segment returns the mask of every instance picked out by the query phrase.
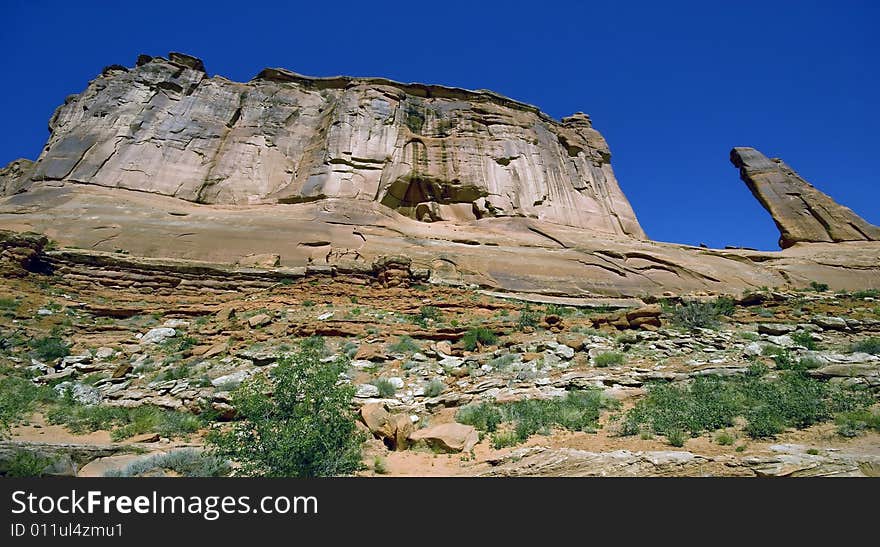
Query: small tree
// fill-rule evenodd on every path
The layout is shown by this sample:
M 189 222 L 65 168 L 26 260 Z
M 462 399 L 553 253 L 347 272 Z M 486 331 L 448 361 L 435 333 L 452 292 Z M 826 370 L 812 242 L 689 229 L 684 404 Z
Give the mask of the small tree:
M 250 476 L 285 477 L 317 477 L 349 474 L 361 467 L 361 449 L 362 435 L 357 432 L 351 404 L 356 389 L 350 384 L 341 382 L 339 377 L 348 367 L 347 358 L 341 357 L 330 363 L 322 363 L 323 342 L 309 338 L 298 351 L 283 357 L 269 379 L 260 375 L 243 383 L 232 395 L 240 419 L 231 429 L 211 435 L 209 439 L 218 453 L 240 463 L 238 474 Z

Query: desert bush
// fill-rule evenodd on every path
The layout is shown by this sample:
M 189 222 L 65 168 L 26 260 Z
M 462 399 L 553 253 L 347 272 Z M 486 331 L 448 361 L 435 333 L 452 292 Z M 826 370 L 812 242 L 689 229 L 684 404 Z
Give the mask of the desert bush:
M 380 456 L 376 456 L 373 460 L 373 471 L 377 474 L 387 474 L 388 470 L 384 459 Z
M 756 375 L 724 379 L 712 377 L 698 378 L 688 385 L 658 384 L 648 387 L 648 394 L 627 413 L 621 427 L 621 434 L 634 435 L 646 428 L 660 435 L 677 429 L 694 434 L 732 426 L 736 417 L 740 416 L 746 419 L 745 433 L 754 438 L 774 436 L 788 427 L 802 428 L 831 419 L 837 413 L 865 410 L 872 402 L 871 396 L 864 392 L 830 385 L 810 377 L 798 370 L 784 370 L 775 379 Z
M 620 365 L 624 363 L 625 358 L 623 354 L 619 352 L 612 352 L 599 353 L 594 360 L 594 365 L 597 367 L 606 367 L 614 365 Z
M 70 354 L 70 346 L 64 342 L 59 338 L 55 336 L 49 336 L 31 340 L 30 345 L 33 355 L 37 358 L 44 361 L 52 361 L 66 356 Z
M 718 435 L 715 436 L 715 442 L 720 445 L 724 446 L 728 446 L 732 445 L 735 441 L 735 437 L 731 434 L 725 431 L 721 431 Z
M 839 414 L 836 418 L 837 430 L 839 434 L 845 437 L 854 437 L 869 429 L 880 432 L 880 410 L 872 410 L 862 409 Z
M 388 350 L 393 353 L 413 353 L 420 350 L 419 346 L 414 341 L 411 337 L 404 335 L 399 337 L 397 342 L 388 346 Z
M 867 353 L 876 355 L 880 355 L 880 337 L 871 337 L 854 343 L 850 348 L 851 352 L 856 352 Z
M 507 446 L 525 441 L 530 436 L 536 433 L 549 433 L 550 429 L 555 426 L 574 431 L 586 431 L 594 429 L 597 425 L 601 409 L 615 407 L 617 402 L 604 397 L 599 390 L 570 391 L 563 397 L 544 400 L 532 399 L 500 404 L 485 402 L 463 406 L 456 415 L 456 421 L 473 426 L 480 431 L 492 433 L 496 432 L 500 423 L 510 423 L 512 429 L 507 428 L 493 436 L 493 443 L 496 447 Z M 511 434 L 517 442 L 511 442 Z
M 54 400 L 55 395 L 51 388 L 36 385 L 26 378 L 11 376 L 0 376 L 0 436 L 4 436 L 11 426 L 20 421 L 34 410 L 38 403 Z
M 527 303 L 521 310 L 517 320 L 517 328 L 521 331 L 527 328 L 535 328 L 539 323 L 539 315 L 533 311 L 531 305 Z
M 446 386 L 444 382 L 438 378 L 434 378 L 424 386 L 424 393 L 426 397 L 437 397 L 445 390 Z
M 208 437 L 216 455 L 234 460 L 240 464 L 237 474 L 249 476 L 294 477 L 310 477 L 347 475 L 361 467 L 361 444 L 364 436 L 358 432 L 351 404 L 356 389 L 351 384 L 338 381 L 349 365 L 346 359 L 340 357 L 329 363 L 321 363 L 322 354 L 318 344 L 304 341 L 298 351 L 281 358 L 269 377 L 257 375 L 244 382 L 233 394 L 233 403 L 240 419 L 228 430 L 215 432 Z
M 5 467 L 4 474 L 8 477 L 40 477 L 44 475 L 46 471 L 53 463 L 53 459 L 25 450 L 16 450 L 10 459 L 5 462 Z
M 854 298 L 860 299 L 869 298 L 880 298 L 880 290 L 876 289 L 868 289 L 864 290 L 854 291 L 851 295 Z
M 810 333 L 805 331 L 800 331 L 791 335 L 792 340 L 798 345 L 803 347 L 809 350 L 815 350 L 817 346 L 815 341 Z
M 156 433 L 165 437 L 184 436 L 195 432 L 204 424 L 198 416 L 188 413 L 180 412 L 147 405 L 131 408 L 96 405 L 86 406 L 74 401 L 70 391 L 66 391 L 61 397 L 58 403 L 48 410 L 47 417 L 49 423 L 63 425 L 73 433 L 84 433 L 102 430 L 110 430 L 111 440 L 118 441 L 143 433 Z
M 158 469 L 172 471 L 184 477 L 217 477 L 229 475 L 231 467 L 227 461 L 214 455 L 196 449 L 186 448 L 160 454 L 154 455 L 132 462 L 122 469 L 109 471 L 104 474 L 105 477 L 137 477 Z
M 385 378 L 378 378 L 372 383 L 378 390 L 380 397 L 385 398 L 389 398 L 394 397 L 397 388 L 395 386 L 389 379 Z
M 687 435 L 682 430 L 678 429 L 674 429 L 669 431 L 666 435 L 667 441 L 671 446 L 676 447 L 683 447 L 687 439 Z
M 699 328 L 716 328 L 719 324 L 719 317 L 723 315 L 728 315 L 733 313 L 733 303 L 728 299 L 704 302 L 698 301 L 692 301 L 677 305 L 670 311 L 672 324 L 676 327 L 691 330 Z
M 818 292 L 824 292 L 828 290 L 829 288 L 828 284 L 816 282 L 817 281 L 811 281 L 809 286 L 813 291 Z
M 463 337 L 463 342 L 464 346 L 467 351 L 473 351 L 480 345 L 491 345 L 497 343 L 497 336 L 490 330 L 484 327 L 475 327 L 468 330 Z

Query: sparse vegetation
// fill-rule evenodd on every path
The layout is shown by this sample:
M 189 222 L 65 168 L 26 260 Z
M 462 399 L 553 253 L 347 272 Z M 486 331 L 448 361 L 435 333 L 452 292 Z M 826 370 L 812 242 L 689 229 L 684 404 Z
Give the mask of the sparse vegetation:
M 290 477 L 310 477 L 347 475 L 361 467 L 361 443 L 364 437 L 357 431 L 354 415 L 350 405 L 356 389 L 351 384 L 338 382 L 339 377 L 348 367 L 348 361 L 341 357 L 329 363 L 321 363 L 322 344 L 315 341 L 302 344 L 300 350 L 281 358 L 269 377 L 258 374 L 242 384 L 233 394 L 233 401 L 240 418 L 231 429 L 214 433 L 208 437 L 218 456 L 239 462 L 236 474 L 251 476 Z M 266 397 L 267 392 L 273 393 L 272 397 Z
M 376 456 L 373 460 L 373 471 L 377 474 L 387 474 L 388 470 L 384 459 L 380 456 Z
M 851 352 L 855 352 L 866 353 L 876 355 L 880 355 L 880 337 L 871 337 L 855 343 L 850 348 Z
M 196 449 L 186 448 L 165 453 L 149 456 L 131 463 L 119 470 L 111 470 L 104 474 L 105 477 L 134 477 L 154 474 L 156 470 L 170 471 L 178 475 L 186 477 L 219 477 L 228 475 L 231 471 L 231 467 L 226 460 Z
M 551 428 L 555 426 L 574 431 L 591 431 L 598 425 L 600 409 L 615 407 L 617 402 L 603 396 L 599 390 L 570 391 L 563 397 L 546 400 L 538 400 L 532 399 L 500 404 L 484 402 L 463 407 L 456 413 L 456 421 L 472 426 L 483 432 L 493 433 L 493 445 L 498 448 L 522 442 L 535 433 L 549 434 Z M 498 429 L 501 423 L 509 424 L 510 428 Z
M 432 398 L 438 396 L 445 390 L 446 386 L 444 382 L 438 378 L 434 378 L 424 386 L 424 393 L 426 397 Z
M 478 346 L 491 345 L 497 343 L 497 336 L 490 330 L 484 327 L 475 327 L 468 330 L 463 337 L 464 348 L 468 351 L 474 351 Z
M 791 335 L 792 340 L 798 345 L 803 347 L 809 350 L 815 350 L 817 347 L 816 343 L 812 336 L 809 332 L 800 331 Z
M 17 376 L 0 376 L 0 436 L 5 435 L 9 428 L 23 419 L 34 410 L 38 403 L 54 400 L 55 396 L 51 389 L 47 387 L 36 386 L 30 380 Z
M 539 320 L 538 314 L 533 311 L 530 304 L 528 302 L 522 309 L 517 320 L 517 328 L 521 331 L 528 329 L 537 327 Z
M 626 415 L 620 432 L 625 435 L 634 435 L 647 428 L 658 434 L 667 434 L 678 429 L 693 435 L 732 426 L 736 417 L 741 416 L 747 420 L 746 433 L 754 438 L 775 436 L 787 427 L 802 428 L 831 419 L 837 413 L 865 409 L 871 402 L 871 397 L 863 392 L 833 386 L 811 378 L 798 371 L 785 371 L 776 379 L 759 376 L 724 379 L 712 377 L 699 377 L 688 385 L 660 384 L 651 386 L 646 397 L 638 402 Z
M 389 379 L 385 378 L 379 378 L 372 383 L 378 390 L 380 397 L 385 398 L 390 398 L 394 397 L 397 388 L 395 386 Z
M 596 356 L 594 360 L 594 365 L 597 367 L 606 367 L 616 365 L 620 365 L 624 363 L 625 359 L 624 355 L 622 353 L 613 351 L 602 353 Z
M 49 467 L 53 464 L 53 460 L 30 451 L 24 450 L 17 450 L 13 455 L 6 463 L 3 472 L 7 477 L 38 477 L 43 476 Z
M 393 353 L 400 353 L 409 354 L 420 351 L 420 348 L 411 337 L 405 335 L 398 338 L 397 342 L 388 346 L 388 350 Z
M 813 291 L 818 292 L 824 292 L 828 291 L 829 287 L 828 284 L 816 282 L 817 281 L 811 281 L 809 286 Z
M 118 441 L 143 433 L 156 433 L 165 437 L 183 436 L 196 432 L 203 424 L 202 420 L 193 414 L 169 410 L 147 405 L 133 408 L 98 405 L 82 405 L 73 400 L 70 390 L 63 392 L 59 402 L 47 411 L 48 423 L 65 425 L 72 433 L 86 433 L 101 430 L 109 430 L 113 440 Z
M 726 431 L 722 431 L 715 436 L 715 442 L 722 446 L 728 446 L 733 445 L 735 441 L 735 437 L 730 433 Z
M 724 315 L 731 315 L 734 310 L 734 305 L 731 299 L 724 298 L 713 301 L 692 301 L 677 305 L 670 310 L 667 308 L 672 324 L 681 329 L 694 330 L 698 328 L 717 328 L 719 324 L 719 318 Z
M 33 355 L 37 358 L 44 361 L 53 361 L 64 357 L 70 355 L 70 346 L 56 336 L 49 336 L 33 339 L 30 343 Z

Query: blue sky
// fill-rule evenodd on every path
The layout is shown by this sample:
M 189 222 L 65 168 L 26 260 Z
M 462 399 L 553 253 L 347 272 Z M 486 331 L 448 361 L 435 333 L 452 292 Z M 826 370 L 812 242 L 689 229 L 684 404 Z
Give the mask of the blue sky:
M 3 20 L 0 101 L 5 106 L 0 137 L 0 165 L 19 157 L 36 158 L 47 138 L 47 119 L 68 94 L 77 93 L 109 63 L 132 66 L 139 52 L 163 56 L 173 49 L 204 58 L 209 73 L 248 81 L 264 66 L 281 66 L 309 75 L 349 74 L 489 89 L 535 105 L 557 118 L 579 111 L 588 112 L 611 146 L 615 171 L 645 230 L 652 239 L 718 247 L 734 245 L 777 249 L 778 232 L 730 165 L 727 154 L 733 146 L 754 146 L 769 156 L 781 157 L 805 178 L 876 225 L 880 223 L 880 200 L 877 196 L 880 113 L 880 31 L 880 7 L 873 1 L 715 1 L 487 2 L 444 0 L 417 2 L 182 2 L 23 2 L 12 0 L 0 7 Z

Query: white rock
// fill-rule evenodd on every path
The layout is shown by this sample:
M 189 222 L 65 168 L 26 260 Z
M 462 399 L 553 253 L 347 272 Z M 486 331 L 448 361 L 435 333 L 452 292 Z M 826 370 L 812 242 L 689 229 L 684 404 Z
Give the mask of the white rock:
M 116 352 L 113 348 L 106 347 L 102 347 L 97 349 L 95 353 L 95 357 L 102 360 L 111 358 Z
M 335 312 L 331 311 L 330 311 L 317 316 L 317 319 L 322 321 L 328 319 L 333 316 Z
M 235 384 L 239 384 L 251 375 L 252 375 L 252 371 L 246 370 L 242 370 L 227 375 L 221 376 L 212 380 L 211 379 L 211 384 L 216 387 L 233 385 Z
M 750 356 L 760 356 L 763 351 L 763 345 L 758 342 L 752 342 L 745 346 L 744 350 L 744 354 Z
M 389 383 L 395 387 L 395 389 L 401 389 L 404 385 L 404 381 L 399 377 L 389 377 L 388 379 Z
M 373 398 L 379 396 L 379 391 L 377 387 L 371 384 L 361 384 L 357 386 L 356 397 L 361 398 Z
M 445 368 L 446 367 L 457 368 L 463 364 L 464 360 L 460 358 L 452 356 L 448 356 L 443 358 L 443 359 L 439 361 L 439 365 Z
M 177 334 L 174 328 L 164 327 L 157 328 L 153 328 L 143 335 L 140 339 L 141 344 L 157 344 L 162 342 L 168 338 L 174 337 Z
M 42 308 L 41 308 L 37 310 L 37 314 L 41 316 L 50 316 L 54 313 L 50 310 Z

